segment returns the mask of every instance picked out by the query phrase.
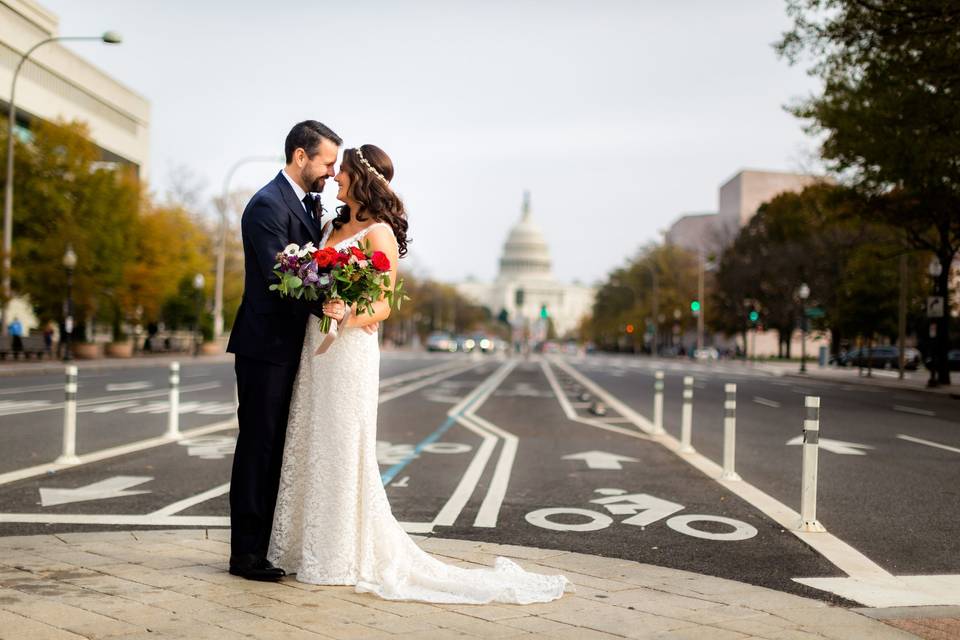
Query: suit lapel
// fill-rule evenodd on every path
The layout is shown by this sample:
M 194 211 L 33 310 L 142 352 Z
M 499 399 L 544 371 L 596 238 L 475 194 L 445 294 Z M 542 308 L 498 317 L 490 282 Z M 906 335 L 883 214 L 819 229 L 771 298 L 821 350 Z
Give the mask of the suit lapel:
M 285 177 L 281 175 L 282 171 L 278 174 L 275 180 L 285 202 L 292 213 L 299 218 L 310 232 L 311 236 L 311 240 L 316 246 L 319 241 L 319 236 L 317 228 L 309 214 L 305 210 L 301 201 L 297 199 L 296 195 Z

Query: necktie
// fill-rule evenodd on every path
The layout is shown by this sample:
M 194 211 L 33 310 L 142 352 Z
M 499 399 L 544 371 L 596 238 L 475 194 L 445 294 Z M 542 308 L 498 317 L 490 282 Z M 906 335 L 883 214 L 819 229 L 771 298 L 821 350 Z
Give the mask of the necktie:
M 316 220 L 315 211 L 315 203 L 314 199 L 312 195 L 307 193 L 302 200 L 307 213 L 310 215 L 311 219 Z

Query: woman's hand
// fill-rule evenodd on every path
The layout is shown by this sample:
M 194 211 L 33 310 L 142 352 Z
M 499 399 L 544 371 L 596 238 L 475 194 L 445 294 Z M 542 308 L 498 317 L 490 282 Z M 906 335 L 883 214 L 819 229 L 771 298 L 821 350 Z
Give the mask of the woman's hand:
M 339 322 L 342 321 L 345 315 L 345 304 L 342 300 L 337 299 L 333 300 L 328 300 L 323 303 L 323 314 Z

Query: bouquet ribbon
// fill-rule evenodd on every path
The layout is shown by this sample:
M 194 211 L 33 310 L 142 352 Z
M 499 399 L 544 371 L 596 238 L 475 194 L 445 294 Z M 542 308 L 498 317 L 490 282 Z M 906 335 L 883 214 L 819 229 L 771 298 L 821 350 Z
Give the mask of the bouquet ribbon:
M 346 323 L 352 310 L 346 305 L 344 315 L 342 319 L 339 323 L 336 319 L 331 319 L 330 330 L 324 334 L 320 344 L 314 353 L 315 357 L 324 354 L 330 347 L 338 336 L 338 325 Z

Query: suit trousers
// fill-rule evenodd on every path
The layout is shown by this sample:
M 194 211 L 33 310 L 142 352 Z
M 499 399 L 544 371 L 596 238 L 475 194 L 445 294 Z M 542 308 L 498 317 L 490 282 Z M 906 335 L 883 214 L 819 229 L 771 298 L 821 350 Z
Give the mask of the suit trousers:
M 230 492 L 231 528 L 231 555 L 253 554 L 264 558 L 267 553 L 278 492 L 288 415 L 299 361 L 282 364 L 277 364 L 235 355 L 235 369 L 239 405 L 238 410 L 239 432 L 233 462 Z

